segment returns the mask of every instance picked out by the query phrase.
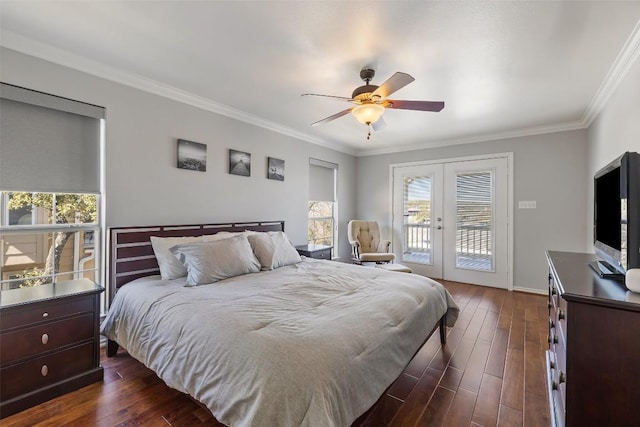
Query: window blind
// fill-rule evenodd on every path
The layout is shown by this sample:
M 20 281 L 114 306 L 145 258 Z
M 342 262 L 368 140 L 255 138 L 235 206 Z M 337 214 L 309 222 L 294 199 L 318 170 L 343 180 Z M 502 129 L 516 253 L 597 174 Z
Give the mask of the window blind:
M 7 191 L 51 192 L 70 193 L 100 193 L 100 119 L 104 118 L 104 108 L 91 105 L 2 83 L 0 87 L 0 190 Z
M 494 258 L 493 254 L 494 230 L 493 223 L 494 219 L 493 208 L 493 171 L 480 171 L 469 173 L 457 173 L 456 178 L 456 267 L 469 269 L 491 271 L 493 270 Z
M 309 200 L 316 201 L 335 201 L 335 171 L 339 165 L 314 159 L 310 159 L 309 174 Z

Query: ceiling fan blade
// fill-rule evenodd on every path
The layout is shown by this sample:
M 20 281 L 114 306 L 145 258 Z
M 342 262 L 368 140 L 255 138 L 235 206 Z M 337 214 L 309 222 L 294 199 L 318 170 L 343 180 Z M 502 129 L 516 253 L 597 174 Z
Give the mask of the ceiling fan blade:
M 386 103 L 384 104 L 385 108 L 398 109 L 411 110 L 426 111 L 437 112 L 441 111 L 444 107 L 444 102 L 438 101 L 417 101 L 395 100 L 386 100 Z
M 375 90 L 372 94 L 372 96 L 379 96 L 383 99 L 412 82 L 415 80 L 413 77 L 408 74 L 401 72 L 397 72 L 393 75 Z
M 349 108 L 349 109 L 344 110 L 326 118 L 316 122 L 312 123 L 311 126 L 315 126 L 321 124 L 334 120 L 350 113 L 352 109 L 353 108 Z
M 375 131 L 379 131 L 384 129 L 386 126 L 386 122 L 385 122 L 383 117 L 381 115 L 377 121 L 371 124 L 371 128 Z
M 352 98 L 344 97 L 340 96 L 326 95 L 321 94 L 306 93 L 301 95 L 302 96 L 311 96 L 324 97 L 337 99 L 349 101 L 352 101 Z

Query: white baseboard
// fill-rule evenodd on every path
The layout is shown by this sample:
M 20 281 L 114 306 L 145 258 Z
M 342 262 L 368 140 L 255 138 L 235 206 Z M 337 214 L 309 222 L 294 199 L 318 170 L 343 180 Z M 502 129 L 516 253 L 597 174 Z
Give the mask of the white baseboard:
M 521 287 L 514 286 L 512 291 L 516 291 L 530 293 L 542 295 L 548 295 L 548 290 L 543 290 L 531 288 Z

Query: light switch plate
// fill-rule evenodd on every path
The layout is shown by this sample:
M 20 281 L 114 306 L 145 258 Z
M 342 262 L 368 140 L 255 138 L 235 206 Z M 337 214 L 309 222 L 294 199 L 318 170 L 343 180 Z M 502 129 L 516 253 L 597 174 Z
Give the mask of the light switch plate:
M 519 201 L 518 204 L 518 208 L 521 209 L 536 209 L 536 201 Z

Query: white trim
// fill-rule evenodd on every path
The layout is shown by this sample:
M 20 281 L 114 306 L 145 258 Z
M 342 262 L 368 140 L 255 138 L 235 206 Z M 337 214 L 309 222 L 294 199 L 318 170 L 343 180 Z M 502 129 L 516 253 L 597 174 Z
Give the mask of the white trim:
M 393 163 L 389 165 L 391 171 L 396 167 L 408 167 L 428 165 L 434 164 L 451 163 L 455 163 L 467 161 L 486 160 L 500 158 L 513 158 L 513 152 L 503 152 L 501 153 L 495 153 L 479 155 L 465 156 L 453 158 L 433 159 L 418 161 L 411 162 Z
M 589 127 L 593 121 L 603 109 L 610 98 L 624 78 L 633 64 L 640 56 L 640 21 L 639 21 L 609 70 L 605 78 L 584 114 L 583 119 L 585 127 Z
M 521 129 L 465 138 L 433 141 L 414 145 L 402 146 L 358 151 L 356 156 L 361 157 L 384 154 L 389 154 L 409 151 L 413 151 L 440 147 L 467 144 L 481 142 L 487 142 L 505 139 L 515 138 L 582 129 L 587 127 L 583 121 L 573 121 L 564 123 Z
M 360 150 L 310 135 L 262 118 L 133 73 L 126 72 L 99 62 L 88 59 L 59 48 L 25 37 L 8 30 L 0 30 L 0 45 L 7 48 L 131 87 L 225 116 L 301 140 L 357 157 L 411 151 L 439 147 L 497 140 L 581 129 L 587 128 L 602 110 L 608 100 L 633 64 L 640 55 L 640 21 L 634 29 L 621 50 L 581 119 L 562 123 L 533 127 L 464 138 L 428 142 L 408 146 L 366 150 Z
M 548 296 L 548 290 L 543 290 L 531 288 L 517 286 L 516 288 L 514 285 L 513 291 L 517 291 L 522 292 L 534 294 Z
M 50 62 L 74 69 L 108 80 L 208 111 L 228 117 L 291 137 L 355 156 L 356 151 L 348 147 L 312 136 L 263 118 L 245 112 L 197 95 L 142 76 L 134 73 L 126 72 L 100 62 L 88 59 L 70 52 L 20 35 L 8 30 L 2 30 L 0 34 L 0 45 L 10 49 L 43 59 Z

